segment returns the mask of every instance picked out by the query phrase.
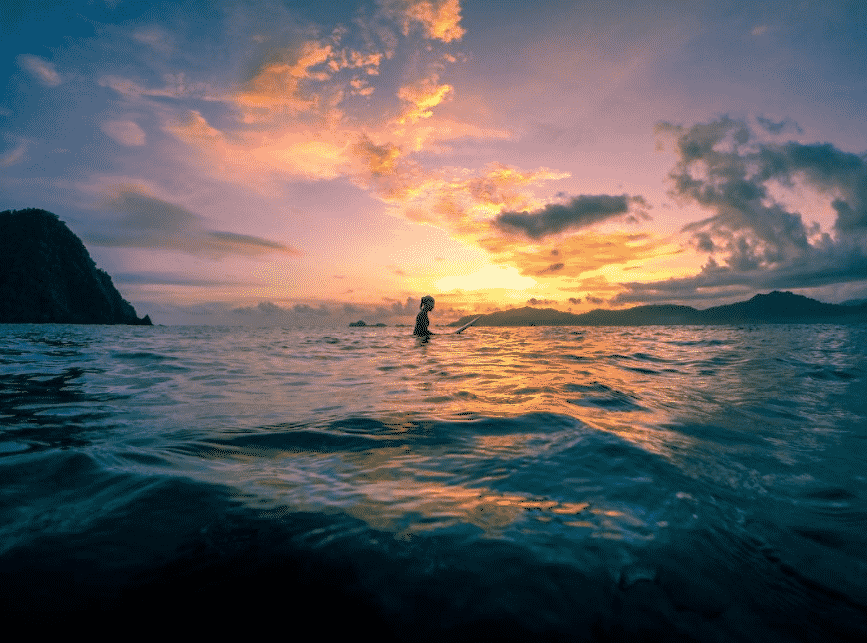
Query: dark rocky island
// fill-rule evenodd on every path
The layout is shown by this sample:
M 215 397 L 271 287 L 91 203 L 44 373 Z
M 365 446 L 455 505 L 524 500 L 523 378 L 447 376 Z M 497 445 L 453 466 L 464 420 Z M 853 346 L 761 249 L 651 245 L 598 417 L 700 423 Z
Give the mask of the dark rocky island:
M 473 325 L 502 327 L 515 326 L 627 326 L 650 325 L 702 325 L 707 324 L 728 325 L 776 323 L 867 323 L 867 304 L 851 305 L 839 305 L 823 303 L 804 296 L 786 292 L 775 291 L 770 293 L 757 295 L 747 301 L 700 310 L 687 306 L 666 304 L 639 306 L 622 310 L 609 310 L 597 309 L 583 314 L 575 314 L 548 308 L 543 309 L 530 307 L 495 312 L 483 316 Z M 468 315 L 448 325 L 461 326 L 474 319 L 477 315 Z
M 385 323 L 368 324 L 362 320 L 358 320 L 360 321 L 348 323 L 350 327 L 386 327 Z
M 39 209 L 0 211 L 0 323 L 130 324 L 141 325 L 153 325 L 149 317 L 139 318 L 131 304 L 124 299 L 114 286 L 110 276 L 102 270 L 98 269 L 81 240 L 55 214 Z

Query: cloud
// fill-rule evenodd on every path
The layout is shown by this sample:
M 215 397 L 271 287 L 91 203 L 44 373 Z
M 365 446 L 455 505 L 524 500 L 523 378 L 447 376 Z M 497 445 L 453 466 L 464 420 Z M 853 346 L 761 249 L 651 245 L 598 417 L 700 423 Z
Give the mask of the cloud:
M 358 167 L 355 179 L 356 184 L 372 191 L 383 201 L 395 207 L 394 213 L 414 222 L 437 226 L 465 239 L 474 241 L 490 232 L 490 226 L 487 220 L 505 204 L 518 207 L 535 203 L 524 191 L 535 184 L 567 177 L 569 173 L 559 173 L 546 168 L 524 171 L 501 164 L 492 164 L 474 172 L 459 168 L 445 167 L 434 170 L 425 168 L 402 148 L 392 143 L 377 144 L 365 135 L 353 147 Z
M 298 250 L 280 243 L 254 236 L 222 231 L 208 230 L 202 218 L 186 209 L 148 194 L 141 186 L 123 185 L 116 187 L 111 195 L 100 204 L 100 210 L 121 214 L 121 218 L 101 227 L 98 231 L 89 231 L 82 236 L 96 245 L 115 247 L 161 248 L 216 258 L 229 255 L 253 256 L 273 252 L 293 255 L 300 254 Z
M 101 126 L 102 131 L 111 138 L 122 145 L 134 147 L 135 146 L 142 146 L 146 144 L 146 137 L 145 133 L 138 124 L 131 120 L 111 120 L 103 123 Z
M 282 119 L 281 126 L 286 124 L 285 118 L 299 119 L 303 117 L 314 118 L 311 122 L 321 127 L 322 123 L 332 125 L 342 119 L 343 113 L 339 107 L 347 94 L 368 96 L 374 92 L 366 80 L 356 75 L 362 71 L 369 78 L 377 75 L 386 53 L 379 51 L 361 51 L 339 45 L 342 32 L 336 31 L 330 41 L 307 39 L 294 46 L 276 48 L 266 54 L 249 79 L 229 95 L 229 100 L 241 112 L 244 123 L 262 123 Z
M 213 242 L 225 248 L 230 254 L 232 249 L 238 254 L 259 254 L 270 250 L 292 254 L 300 254 L 300 252 L 283 244 L 254 236 L 222 231 L 204 231 L 204 234 Z
M 358 142 L 354 144 L 353 151 L 360 158 L 372 177 L 378 178 L 390 176 L 396 174 L 398 170 L 397 166 L 398 160 L 402 155 L 401 149 L 391 143 L 376 145 L 367 135 L 363 135 Z
M 195 277 L 185 273 L 172 273 L 144 271 L 127 273 L 112 273 L 112 280 L 118 284 L 141 285 L 163 285 L 188 286 L 197 288 L 222 287 L 229 285 L 250 285 L 250 283 L 230 280 L 218 280 Z
M 183 99 L 190 98 L 213 102 L 226 100 L 226 96 L 209 83 L 191 80 L 184 72 L 163 74 L 164 87 L 154 88 L 146 87 L 133 80 L 119 76 L 107 75 L 102 77 L 98 80 L 99 85 L 110 88 L 128 100 L 134 102 L 144 98 L 160 98 Z
M 289 175 L 309 179 L 329 179 L 344 175 L 352 160 L 347 133 L 329 129 L 313 130 L 302 127 L 290 127 L 225 133 L 215 128 L 197 110 L 190 110 L 166 121 L 163 129 L 191 147 L 195 154 L 184 151 L 183 162 L 200 163 L 219 180 L 240 184 L 249 187 L 265 187 L 277 184 Z
M 647 233 L 631 233 L 620 231 L 604 233 L 586 230 L 557 241 L 556 261 L 552 262 L 552 249 L 547 246 L 517 244 L 510 239 L 486 238 L 481 241 L 482 247 L 491 252 L 497 261 L 508 263 L 517 267 L 521 274 L 540 277 L 557 277 L 561 280 L 578 278 L 586 273 L 645 260 L 664 255 L 680 252 L 679 248 L 675 247 L 668 241 Z
M 154 62 L 153 50 L 172 53 L 172 62 L 188 53 L 189 42 L 183 36 L 146 24 L 123 33 L 124 40 L 137 42 L 138 61 L 139 73 L 107 69 L 98 82 L 117 93 L 126 112 L 144 114 L 162 130 L 184 143 L 184 147 L 161 145 L 152 154 L 168 150 L 178 164 L 216 181 L 240 184 L 271 196 L 282 194 L 286 181 L 346 178 L 391 205 L 401 202 L 424 208 L 425 195 L 433 195 L 446 172 L 421 170 L 418 152 L 442 153 L 449 144 L 468 146 L 483 138 L 508 139 L 510 133 L 442 116 L 436 109 L 454 93 L 453 86 L 440 79 L 447 66 L 443 52 L 415 35 L 404 42 L 413 72 L 421 71 L 419 80 L 394 87 L 389 94 L 368 100 L 384 65 L 405 67 L 404 61 L 388 63 L 394 52 L 379 28 L 397 32 L 389 16 L 415 30 L 421 27 L 435 39 L 459 36 L 460 3 L 438 2 L 386 2 L 382 11 L 357 13 L 353 29 L 338 26 L 325 36 L 288 18 L 293 11 L 267 5 L 264 16 L 250 15 L 247 8 L 235 7 L 239 18 L 231 33 L 213 35 L 244 42 L 239 58 L 220 61 L 238 79 L 221 87 L 213 74 L 202 83 L 201 67 L 154 77 L 154 67 L 165 69 L 165 61 Z M 154 130 L 141 131 L 144 118 L 113 117 L 102 129 L 122 146 L 154 142 Z M 220 104 L 202 106 L 202 100 Z
M 468 275 L 443 277 L 435 285 L 442 291 L 451 291 L 455 290 L 470 291 L 492 289 L 523 290 L 536 285 L 536 281 L 529 277 L 521 275 L 515 267 L 488 266 Z
M 398 97 L 410 105 L 397 121 L 402 124 L 414 124 L 423 119 L 430 118 L 433 114 L 432 109 L 441 103 L 449 93 L 453 91 L 453 86 L 446 84 L 439 84 L 439 74 L 434 74 L 422 79 L 412 84 L 399 88 Z
M 452 168 L 427 170 L 394 144 L 377 144 L 366 137 L 355 145 L 355 152 L 368 175 L 359 181 L 408 220 L 445 229 L 452 237 L 477 245 L 488 253 L 501 270 L 511 270 L 523 277 L 577 277 L 585 272 L 600 269 L 615 263 L 624 263 L 676 252 L 668 241 L 646 235 L 615 232 L 604 235 L 594 233 L 574 234 L 558 241 L 558 248 L 538 247 L 548 236 L 616 218 L 628 222 L 649 218 L 644 211 L 648 206 L 643 198 L 636 196 L 578 196 L 564 204 L 546 204 L 533 196 L 532 189 L 538 184 L 567 177 L 568 173 L 556 172 L 547 168 L 525 170 L 496 163 L 474 171 Z M 492 288 L 522 289 L 534 284 L 536 280 L 522 281 L 500 273 L 448 278 L 437 286 L 444 290 Z
M 768 132 L 775 135 L 787 130 L 792 130 L 800 134 L 803 133 L 802 128 L 794 121 L 787 117 L 778 122 L 762 116 L 758 116 L 756 119 L 760 126 Z
M 461 14 L 460 0 L 379 0 L 379 3 L 386 15 L 400 24 L 403 34 L 407 36 L 414 25 L 420 25 L 426 38 L 449 42 L 461 39 L 466 31 L 460 26 Z
M 60 85 L 62 81 L 60 74 L 56 71 L 54 64 L 38 56 L 27 54 L 22 54 L 16 57 L 16 61 L 20 67 L 45 86 L 52 87 Z
M 742 121 L 724 118 L 687 127 L 661 123 L 658 130 L 673 137 L 679 159 L 670 174 L 673 197 L 702 206 L 711 216 L 683 227 L 695 249 L 708 255 L 708 261 L 697 275 L 659 282 L 623 284 L 627 289 L 615 298 L 618 303 L 677 299 L 682 301 L 713 297 L 726 292 L 739 294 L 756 290 L 804 288 L 856 282 L 867 280 L 867 158 L 841 150 L 830 144 L 804 144 L 791 141 L 781 144 L 762 140 Z M 818 223 L 805 223 L 802 213 L 774 198 L 774 186 L 802 189 L 826 200 L 835 216 L 832 231 L 823 231 Z
M 13 136 L 6 134 L 5 138 L 14 140 L 16 143 L 13 148 L 1 154 L 0 155 L 0 167 L 10 167 L 21 162 L 24 158 L 28 145 L 28 141 L 22 137 Z
M 232 309 L 233 313 L 245 315 L 262 315 L 270 317 L 278 315 L 284 315 L 289 311 L 270 301 L 263 301 L 253 306 L 239 307 Z
M 603 195 L 581 195 L 574 197 L 565 204 L 553 203 L 533 212 L 520 212 L 508 211 L 500 213 L 492 222 L 493 226 L 504 232 L 518 231 L 535 240 L 540 240 L 548 236 L 570 230 L 577 230 L 610 219 L 628 214 L 632 205 L 647 206 L 642 197 L 631 197 L 624 194 L 619 196 Z
M 397 316 L 405 316 L 414 315 L 418 312 L 420 303 L 420 298 L 412 297 L 407 297 L 405 303 L 388 298 L 384 299 L 388 303 L 390 314 Z
M 132 34 L 133 39 L 140 43 L 148 45 L 156 51 L 166 56 L 170 55 L 174 49 L 174 38 L 168 31 L 156 26 L 139 29 Z
M 320 317 L 328 317 L 332 316 L 333 312 L 322 304 L 317 309 L 307 304 L 295 304 L 292 309 L 294 313 L 302 315 L 312 315 Z
M 281 49 L 271 53 L 267 60 L 260 65 L 254 74 L 233 97 L 235 102 L 243 109 L 246 122 L 254 122 L 270 116 L 275 112 L 290 113 L 310 110 L 318 106 L 320 97 L 312 91 L 306 91 L 302 82 L 309 79 L 326 80 L 333 72 L 326 63 L 332 58 L 333 50 L 331 44 L 322 44 L 313 40 L 304 42 L 298 49 Z M 322 67 L 314 72 L 317 66 Z

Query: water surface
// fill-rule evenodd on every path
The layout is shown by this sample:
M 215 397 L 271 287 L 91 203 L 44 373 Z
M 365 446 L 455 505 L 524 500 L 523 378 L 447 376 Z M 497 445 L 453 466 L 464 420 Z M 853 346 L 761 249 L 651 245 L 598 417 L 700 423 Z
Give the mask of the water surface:
M 369 633 L 386 640 L 670 640 L 765 641 L 861 640 L 867 633 L 867 348 L 867 327 L 830 325 L 729 327 L 549 328 L 478 328 L 421 342 L 399 328 L 281 329 L 0 325 L 0 601 L 19 613 L 122 611 L 137 614 L 165 609 L 216 624 L 222 614 L 277 613 L 327 632 Z

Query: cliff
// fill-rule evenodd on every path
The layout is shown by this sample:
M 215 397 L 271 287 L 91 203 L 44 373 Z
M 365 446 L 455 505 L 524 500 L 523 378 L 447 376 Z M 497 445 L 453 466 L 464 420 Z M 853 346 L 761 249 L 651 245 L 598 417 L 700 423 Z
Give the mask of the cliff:
M 481 317 L 474 326 L 607 326 L 735 324 L 786 323 L 856 323 L 867 322 L 867 304 L 853 305 L 839 305 L 823 303 L 791 292 L 774 292 L 766 294 L 759 294 L 747 301 L 700 310 L 691 307 L 666 304 L 639 306 L 622 310 L 609 310 L 597 309 L 586 313 L 576 314 L 549 309 L 540 309 L 529 307 L 495 312 Z M 460 327 L 476 316 L 468 315 L 448 325 Z
M 0 211 L 0 323 L 63 323 L 152 325 L 149 316 L 139 319 L 132 305 L 125 300 L 114 286 L 109 274 L 97 268 L 82 242 L 55 214 L 39 209 Z

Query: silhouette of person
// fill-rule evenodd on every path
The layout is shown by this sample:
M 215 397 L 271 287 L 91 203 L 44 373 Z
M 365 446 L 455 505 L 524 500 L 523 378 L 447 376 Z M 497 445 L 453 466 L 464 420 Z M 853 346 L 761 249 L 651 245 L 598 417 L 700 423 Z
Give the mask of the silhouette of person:
M 427 295 L 421 298 L 420 309 L 421 309 L 417 316 L 413 335 L 420 337 L 428 337 L 434 334 L 428 330 L 429 321 L 427 312 L 433 310 L 435 303 L 433 297 Z

